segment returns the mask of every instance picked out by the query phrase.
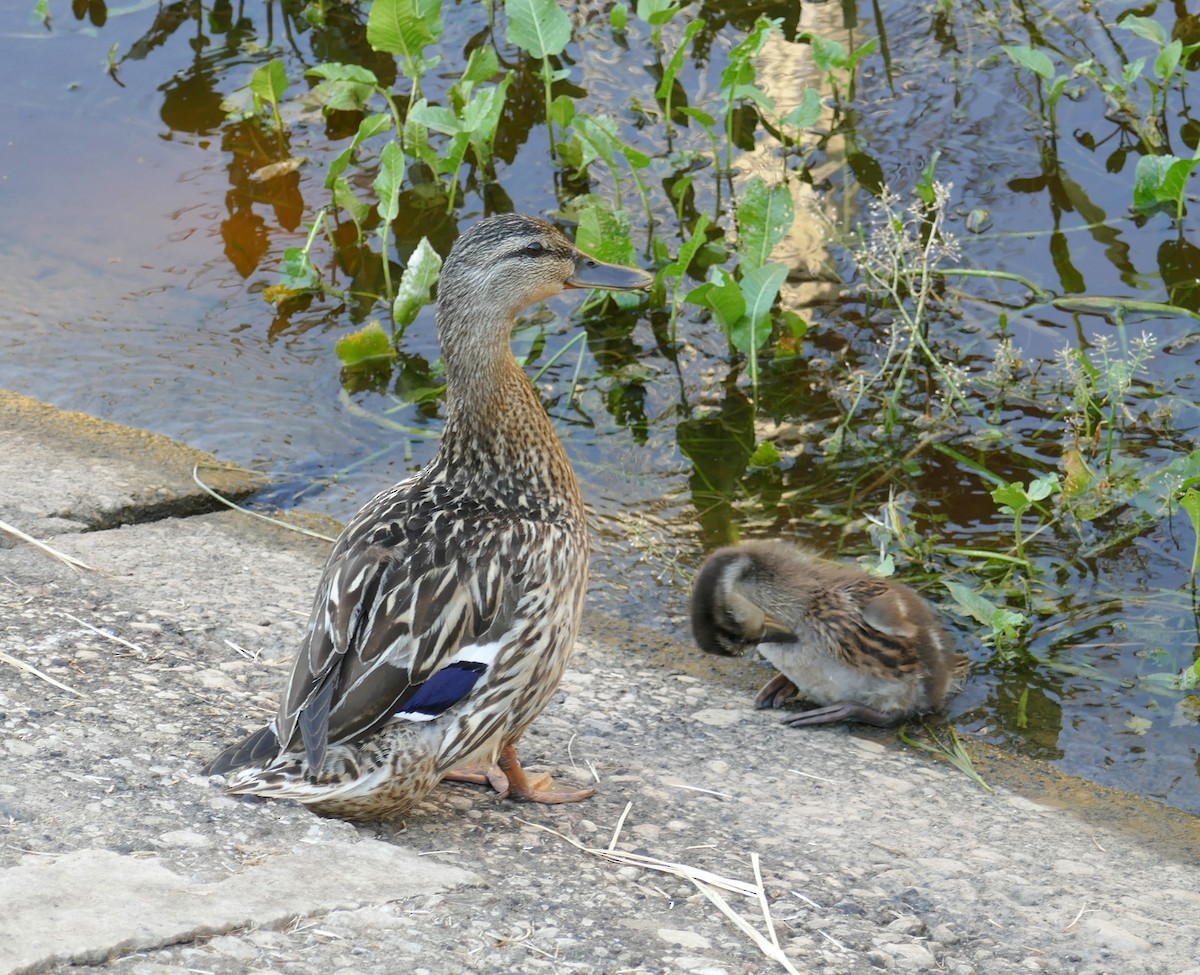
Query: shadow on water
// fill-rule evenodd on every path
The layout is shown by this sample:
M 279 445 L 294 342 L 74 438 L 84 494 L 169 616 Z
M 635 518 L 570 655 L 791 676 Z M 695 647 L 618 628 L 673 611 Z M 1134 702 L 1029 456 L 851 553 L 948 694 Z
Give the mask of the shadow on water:
M 332 205 L 326 175 L 368 112 L 349 103 L 322 112 L 309 69 L 329 61 L 364 66 L 407 112 L 412 88 L 398 59 L 368 44 L 366 3 L 103 3 L 51 3 L 48 26 L 21 9 L 0 14 L 0 54 L 16 82 L 0 113 L 9 140 L 1 192 L 11 233 L 2 247 L 7 308 L 0 384 L 61 405 L 159 431 L 277 477 L 263 505 L 302 506 L 345 518 L 378 487 L 413 471 L 432 456 L 440 423 L 438 352 L 428 306 L 407 326 L 396 358 L 343 377 L 334 348 L 338 338 L 390 316 L 386 296 L 424 237 L 443 256 L 460 230 L 485 213 L 514 208 L 578 219 L 580 194 L 624 191 L 641 263 L 662 265 L 706 218 L 705 242 L 681 276 L 680 297 L 734 259 L 739 232 L 727 208 L 755 174 L 774 185 L 787 170 L 797 218 L 773 255 L 788 265 L 779 300 L 805 327 L 775 330 L 755 388 L 715 317 L 694 303 L 528 314 L 513 337 L 579 469 L 595 525 L 594 608 L 682 632 L 688 582 L 705 549 L 744 537 L 791 536 L 870 566 L 886 558 L 941 607 L 952 606 L 941 580 L 963 583 L 1025 616 L 1018 645 L 1003 649 L 978 619 L 951 617 L 975 664 L 970 682 L 952 704 L 951 720 L 978 740 L 1200 813 L 1200 705 L 1185 678 L 1198 653 L 1191 522 L 1174 495 L 1200 472 L 1178 462 L 1196 449 L 1200 253 L 1192 215 L 1130 214 L 1137 162 L 1165 149 L 1190 158 L 1200 138 L 1186 103 L 1156 120 L 1096 78 L 1147 53 L 1146 38 L 1075 4 L 1053 4 L 1035 19 L 1010 10 L 900 4 L 695 3 L 664 28 L 662 51 L 645 23 L 611 28 L 608 5 L 570 4 L 575 39 L 553 63 L 570 73 L 552 88 L 578 111 L 612 116 L 622 136 L 653 159 L 643 172 L 652 227 L 621 158 L 580 171 L 552 160 L 540 64 L 514 47 L 483 4 L 446 0 L 438 63 L 422 77 L 422 95 L 444 106 L 471 53 L 493 49 L 508 87 L 488 166 L 468 156 L 452 192 L 430 159 L 410 159 L 383 255 L 373 206 L 358 220 Z M 970 416 L 945 410 L 945 379 L 920 358 L 886 393 L 870 386 L 896 333 L 894 310 L 871 293 L 852 254 L 884 182 L 906 195 L 938 151 L 937 178 L 953 184 L 945 225 L 961 241 L 960 265 L 1008 276 L 939 278 L 924 335 L 976 400 Z M 735 174 L 716 172 L 695 109 L 712 110 L 730 55 L 761 14 L 782 20 L 759 54 L 756 82 L 787 112 L 818 91 L 820 117 L 786 147 L 768 113 L 743 100 L 729 118 Z M 1052 519 L 1031 508 L 1023 557 L 993 489 L 1057 472 L 1069 503 Z M 279 57 L 289 82 L 279 128 L 245 93 L 253 72 Z M 1001 43 L 1047 50 L 1069 81 L 1053 105 L 1035 75 L 1003 55 Z M 322 285 L 267 303 L 318 219 L 327 221 L 308 254 Z M 873 36 L 880 42 L 849 75 L 816 67 L 808 31 L 852 50 Z M 348 191 L 372 202 L 381 142 L 364 143 L 346 173 Z M 689 20 L 703 19 L 678 66 L 669 125 L 655 90 Z M 1195 24 L 1163 5 L 1156 15 L 1164 42 Z M 1152 332 L 1141 361 L 1135 332 Z M 1178 70 L 1194 82 L 1194 54 Z

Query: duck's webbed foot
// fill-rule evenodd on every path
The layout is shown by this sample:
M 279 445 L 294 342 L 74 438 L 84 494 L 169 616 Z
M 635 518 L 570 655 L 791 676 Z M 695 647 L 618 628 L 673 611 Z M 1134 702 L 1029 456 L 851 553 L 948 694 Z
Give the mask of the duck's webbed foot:
M 514 745 L 506 745 L 501 751 L 498 761 L 499 770 L 507 778 L 508 788 L 499 798 L 507 797 L 546 804 L 553 804 L 579 802 L 594 795 L 595 789 L 571 789 L 557 785 L 547 772 L 530 777 L 521 766 Z
M 489 786 L 501 797 L 507 794 L 509 789 L 508 778 L 496 763 L 486 767 L 482 763 L 463 766 L 452 770 L 444 776 L 444 781 L 456 782 Z
M 886 727 L 896 724 L 904 715 L 882 712 L 858 703 L 847 701 L 797 713 L 784 718 L 780 723 L 794 727 L 808 726 L 848 721 L 855 721 L 879 727 Z
M 796 696 L 799 692 L 798 686 L 782 673 L 778 673 L 763 686 L 754 699 L 753 705 L 756 710 L 781 708 L 787 701 Z

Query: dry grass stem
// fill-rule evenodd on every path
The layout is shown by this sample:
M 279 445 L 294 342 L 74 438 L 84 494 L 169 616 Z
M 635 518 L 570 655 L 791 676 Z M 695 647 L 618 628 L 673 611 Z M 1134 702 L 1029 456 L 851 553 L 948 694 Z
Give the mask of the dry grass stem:
M 101 571 L 73 557 L 59 551 L 27 534 L 14 526 L 0 520 L 0 530 L 6 534 L 33 547 L 75 569 L 80 570 L 85 570 L 102 574 Z
M 732 795 L 718 791 L 680 783 L 664 782 L 663 784 L 676 788 L 693 791 L 726 799 L 733 799 L 736 798 Z
M 279 527 L 320 540 L 333 543 L 336 539 L 322 533 L 300 527 L 247 508 L 224 497 L 202 481 L 199 474 L 199 465 L 194 465 L 193 472 L 193 480 L 203 491 L 227 507 Z
M 76 690 L 48 675 L 29 664 L 0 650 L 0 661 L 4 662 L 27 672 L 69 693 L 81 698 L 87 698 L 84 693 Z
M 828 783 L 832 784 L 836 784 L 836 780 L 811 773 L 806 772 L 793 769 L 787 769 L 790 773 Z
M 261 650 L 252 652 L 228 639 L 224 639 L 225 644 L 239 654 L 252 661 L 257 661 L 261 653 Z
M 145 649 L 118 636 L 111 634 L 64 611 L 61 611 L 61 615 L 71 620 L 77 624 L 94 633 L 120 645 L 124 646 L 143 656 L 151 656 Z
M 633 803 L 627 803 L 619 819 L 608 848 L 587 847 L 570 836 L 546 826 L 523 820 L 517 820 L 526 825 L 555 835 L 581 851 L 609 861 L 664 873 L 689 881 L 732 922 L 755 943 L 765 956 L 777 962 L 791 975 L 801 975 L 778 944 L 763 885 L 757 854 L 751 854 L 756 883 L 752 884 L 721 876 L 706 870 L 653 857 L 616 850 L 615 847 Z M 732 908 L 721 894 L 721 890 L 757 899 L 771 938 L 765 937 L 748 921 Z

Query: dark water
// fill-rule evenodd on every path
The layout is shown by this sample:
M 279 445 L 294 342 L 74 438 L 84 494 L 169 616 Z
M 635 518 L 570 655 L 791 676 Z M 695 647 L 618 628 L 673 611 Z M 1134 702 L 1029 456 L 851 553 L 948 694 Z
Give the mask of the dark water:
M 744 373 L 730 370 L 726 338 L 691 305 L 680 310 L 677 347 L 666 341 L 667 309 L 609 317 L 578 313 L 579 299 L 557 299 L 518 330 L 513 346 L 543 363 L 584 328 L 587 335 L 538 381 L 581 476 L 597 530 L 592 607 L 679 632 L 689 577 L 707 548 L 734 537 L 797 536 L 848 558 L 870 559 L 879 541 L 863 514 L 879 517 L 888 503 L 919 540 L 899 571 L 947 606 L 937 572 L 970 584 L 979 559 L 943 550 L 1009 550 L 1012 528 L 965 457 L 1010 480 L 1063 470 L 1065 426 L 1056 353 L 1108 341 L 1119 359 L 1144 329 L 1153 355 L 1128 391 L 1119 451 L 1136 481 L 1196 448 L 1197 320 L 1181 312 L 1055 306 L 1013 281 L 949 278 L 933 337 L 970 376 L 993 368 L 1001 332 L 1012 337 L 1025 366 L 989 421 L 1016 445 L 989 453 L 989 431 L 976 422 L 945 441 L 957 455 L 916 447 L 917 436 L 875 436 L 867 416 L 836 458 L 827 449 L 855 370 L 870 371 L 885 333 L 853 291 L 857 274 L 836 233 L 864 220 L 877 177 L 906 193 L 936 150 L 939 177 L 953 184 L 947 227 L 962 239 L 961 265 L 1019 274 L 1058 296 L 1111 296 L 1200 306 L 1195 217 L 1130 216 L 1136 146 L 1095 86 L 1069 85 L 1052 134 L 1030 73 L 1015 71 L 998 44 L 1046 43 L 1060 71 L 1088 56 L 1113 70 L 1150 48 L 1115 23 L 1116 5 L 931 9 L 918 4 L 692 4 L 680 18 L 706 21 L 679 79 L 694 105 L 714 97 L 728 52 L 760 13 L 854 46 L 875 35 L 886 41 L 863 61 L 831 134 L 806 142 L 810 183 L 786 257 L 794 266 L 783 300 L 811 322 L 798 356 L 765 362 L 757 409 Z M 435 450 L 438 409 L 403 399 L 437 355 L 428 308 L 404 336 L 406 367 L 382 387 L 347 391 L 333 349 L 338 337 L 387 312 L 365 299 L 319 300 L 277 311 L 263 298 L 288 247 L 300 246 L 326 194 L 323 172 L 358 123 L 320 115 L 289 96 L 284 138 L 258 122 L 229 120 L 220 106 L 272 55 L 284 58 L 296 96 L 305 67 L 328 60 L 357 61 L 394 80 L 395 67 L 365 44 L 366 7 L 330 5 L 326 27 L 312 30 L 299 3 L 144 3 L 110 7 L 52 2 L 49 30 L 24 8 L 0 12 L 0 58 L 8 84 L 2 104 L 0 386 L 167 435 L 277 477 L 263 504 L 298 505 L 346 518 L 375 490 L 421 465 Z M 1200 729 L 1196 693 L 1168 689 L 1161 678 L 1190 666 L 1197 652 L 1196 594 L 1188 573 L 1194 534 L 1183 513 L 1136 519 L 1137 504 L 1123 504 L 1092 520 L 1058 524 L 1029 541 L 1029 555 L 1044 570 L 1025 654 L 994 655 L 974 621 L 957 623 L 975 671 L 951 710 L 958 727 L 1065 769 L 1200 813 Z M 467 180 L 462 204 L 451 215 L 412 185 L 403 196 L 392 258 L 401 263 L 424 235 L 444 254 L 459 230 L 495 207 L 554 214 L 575 191 L 549 159 L 539 80 L 497 26 L 496 41 L 515 78 L 497 142 L 497 185 Z M 654 104 L 651 32 L 633 20 L 620 40 L 607 28 L 607 4 L 570 5 L 576 36 L 566 53 L 580 110 L 610 113 L 644 152 L 663 155 L 663 128 L 645 124 L 636 103 Z M 446 2 L 441 65 L 425 82 L 431 101 L 441 97 L 488 26 L 483 4 Z M 830 92 L 801 45 L 780 42 L 763 50 L 759 80 L 783 104 L 809 84 Z M 760 125 L 738 134 L 737 178 L 781 173 L 780 153 Z M 1198 131 L 1177 99 L 1166 127 L 1175 155 L 1191 157 Z M 660 235 L 672 236 L 662 166 L 649 181 Z M 765 437 L 779 445 L 786 463 L 751 469 L 749 453 Z M 382 287 L 373 263 L 341 268 L 341 284 Z M 262 182 L 252 173 L 287 156 L 307 160 L 296 173 Z M 713 213 L 716 181 L 707 172 L 696 180 L 696 206 Z M 1165 4 L 1151 12 L 1169 32 L 1191 22 Z M 695 127 L 675 133 L 674 149 L 707 149 Z M 639 246 L 647 239 L 632 184 L 624 181 Z M 611 197 L 611 177 L 595 168 L 592 190 Z M 327 244 L 317 246 L 317 263 L 335 264 Z M 673 49 L 682 25 L 663 31 Z

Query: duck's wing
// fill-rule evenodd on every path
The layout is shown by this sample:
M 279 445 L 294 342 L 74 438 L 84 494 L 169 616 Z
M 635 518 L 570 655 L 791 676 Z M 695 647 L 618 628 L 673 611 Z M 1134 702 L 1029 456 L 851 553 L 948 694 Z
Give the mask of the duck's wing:
M 328 745 L 360 738 L 396 716 L 418 721 L 432 719 L 463 699 L 487 671 L 511 622 L 519 596 L 507 577 L 500 533 L 479 532 L 468 549 L 447 544 L 434 519 L 417 532 L 397 521 L 356 533 L 353 523 L 333 553 L 321 581 L 306 635 L 298 654 L 275 722 L 281 751 L 304 750 L 309 771 L 319 771 Z

